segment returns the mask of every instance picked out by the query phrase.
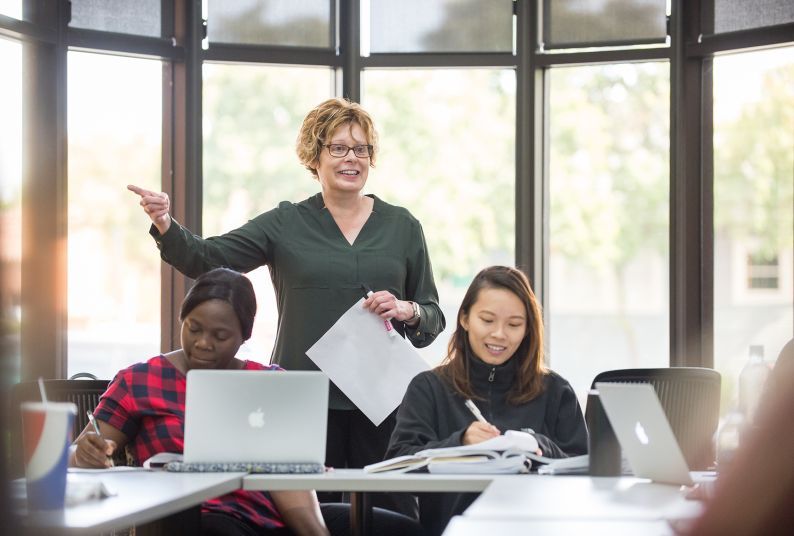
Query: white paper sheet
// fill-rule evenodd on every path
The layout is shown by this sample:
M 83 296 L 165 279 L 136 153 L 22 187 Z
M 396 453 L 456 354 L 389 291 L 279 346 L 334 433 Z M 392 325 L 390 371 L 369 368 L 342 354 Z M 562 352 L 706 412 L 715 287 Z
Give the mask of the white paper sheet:
M 306 353 L 317 365 L 374 424 L 378 425 L 400 404 L 410 381 L 417 374 L 430 368 L 415 350 L 409 341 L 400 336 L 389 337 L 382 318 L 362 307 L 363 298 L 354 304 Z

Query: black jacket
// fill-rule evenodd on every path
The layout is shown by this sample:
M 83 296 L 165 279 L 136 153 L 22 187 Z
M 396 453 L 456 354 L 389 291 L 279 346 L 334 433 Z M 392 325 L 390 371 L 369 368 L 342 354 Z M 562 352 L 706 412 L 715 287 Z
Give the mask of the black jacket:
M 518 405 L 509 404 L 506 398 L 513 381 L 517 364 L 514 358 L 499 366 L 488 365 L 477 358 L 468 356 L 470 377 L 474 392 L 482 398 L 473 400 L 488 421 L 502 431 L 525 428 L 533 429 L 544 456 L 565 457 L 587 453 L 587 432 L 581 408 L 571 385 L 556 373 L 550 372 L 545 376 L 543 393 L 531 401 Z M 449 385 L 432 370 L 417 375 L 410 384 L 397 414 L 396 426 L 392 434 L 386 458 L 415 453 L 423 449 L 456 446 L 461 445 L 464 432 L 475 419 L 471 412 L 464 406 L 464 398 L 455 393 Z M 452 516 L 461 513 L 476 498 L 476 494 L 427 493 L 419 496 L 421 522 L 431 534 L 440 534 Z

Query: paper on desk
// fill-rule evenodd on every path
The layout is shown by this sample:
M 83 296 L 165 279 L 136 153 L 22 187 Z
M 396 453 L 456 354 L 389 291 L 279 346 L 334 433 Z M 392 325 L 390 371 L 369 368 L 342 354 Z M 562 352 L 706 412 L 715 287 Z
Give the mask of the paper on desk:
M 407 340 L 400 336 L 390 337 L 384 326 L 383 319 L 362 307 L 363 298 L 354 304 L 306 353 L 315 363 L 370 420 L 377 426 L 400 404 L 409 383 L 415 375 L 430 368 Z
M 72 506 L 85 502 L 93 500 L 101 499 L 117 495 L 116 491 L 111 489 L 103 482 L 95 479 L 85 480 L 74 477 L 68 477 L 65 493 L 65 505 Z
M 77 474 L 82 473 L 90 474 L 94 473 L 103 474 L 101 473 L 121 472 L 144 471 L 149 469 L 137 466 L 112 466 L 114 467 L 102 468 L 90 468 L 68 467 L 68 473 L 73 473 Z

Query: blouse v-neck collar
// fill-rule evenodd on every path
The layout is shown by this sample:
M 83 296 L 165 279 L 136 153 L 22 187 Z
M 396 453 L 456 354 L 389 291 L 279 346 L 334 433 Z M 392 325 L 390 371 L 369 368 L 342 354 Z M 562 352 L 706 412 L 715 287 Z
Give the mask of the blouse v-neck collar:
M 373 217 L 379 212 L 382 205 L 382 201 L 378 197 L 373 194 L 365 194 L 366 197 L 370 197 L 373 201 L 372 210 L 365 221 L 355 239 L 352 243 L 348 241 L 341 229 L 326 206 L 321 192 L 319 192 L 309 199 L 310 203 L 320 214 L 328 220 L 328 224 L 334 229 L 336 233 L 347 246 L 351 248 L 356 247 L 363 232 L 364 233 Z

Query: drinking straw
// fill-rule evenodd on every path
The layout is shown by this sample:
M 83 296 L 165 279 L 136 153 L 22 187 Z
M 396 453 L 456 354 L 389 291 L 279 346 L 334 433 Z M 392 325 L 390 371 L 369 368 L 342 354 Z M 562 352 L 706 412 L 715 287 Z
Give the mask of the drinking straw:
M 48 402 L 42 377 L 38 377 L 38 383 L 40 391 L 42 402 L 45 404 L 49 403 Z

